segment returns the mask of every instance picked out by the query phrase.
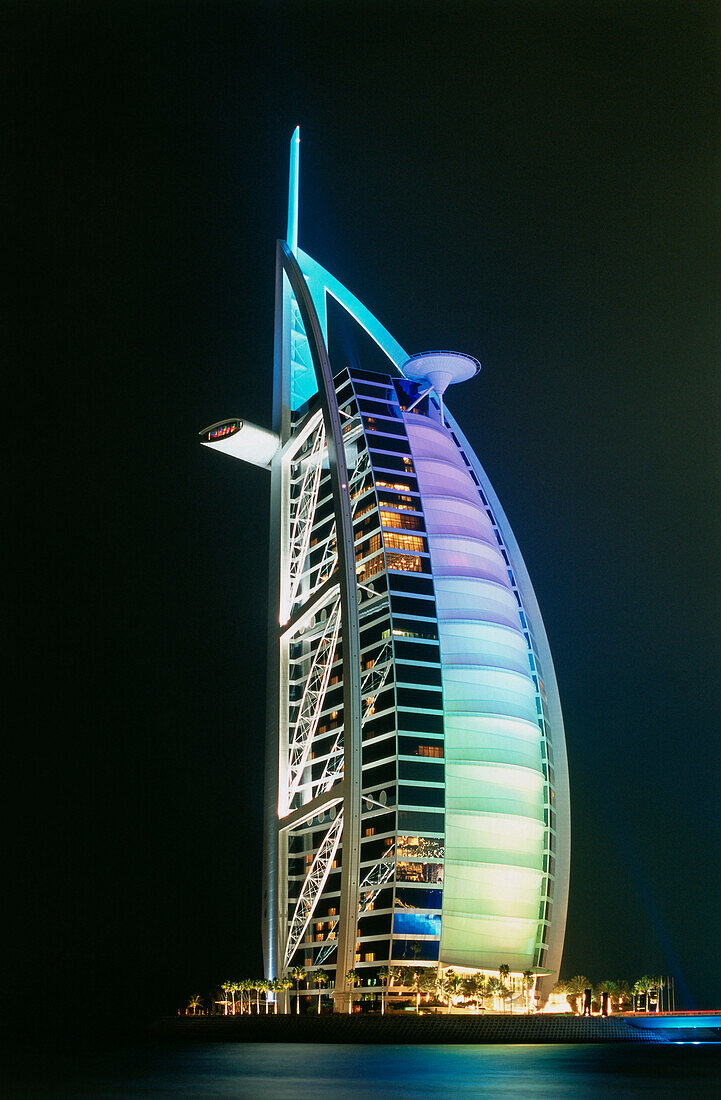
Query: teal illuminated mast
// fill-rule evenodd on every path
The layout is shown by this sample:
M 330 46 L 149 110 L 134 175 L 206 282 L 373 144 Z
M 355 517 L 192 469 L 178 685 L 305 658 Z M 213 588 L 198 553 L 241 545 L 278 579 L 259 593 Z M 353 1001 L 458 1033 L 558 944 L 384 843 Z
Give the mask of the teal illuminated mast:
M 361 302 L 298 246 L 299 130 L 292 138 L 287 239 L 277 246 L 273 433 L 237 420 L 221 422 L 201 433 L 205 444 L 271 469 L 271 541 L 263 931 L 267 975 L 274 978 L 296 965 L 335 972 L 335 1008 L 347 1006 L 347 971 L 357 970 L 368 988 L 375 988 L 379 968 L 416 959 L 446 969 L 497 972 L 500 964 L 553 981 L 560 966 L 567 907 L 570 849 L 569 790 L 562 716 L 551 655 L 533 589 L 509 523 L 475 454 L 444 403 L 447 387 L 472 378 L 481 367 L 473 357 L 443 351 L 410 356 Z M 331 296 L 372 338 L 389 360 L 384 374 L 329 361 L 327 298 Z

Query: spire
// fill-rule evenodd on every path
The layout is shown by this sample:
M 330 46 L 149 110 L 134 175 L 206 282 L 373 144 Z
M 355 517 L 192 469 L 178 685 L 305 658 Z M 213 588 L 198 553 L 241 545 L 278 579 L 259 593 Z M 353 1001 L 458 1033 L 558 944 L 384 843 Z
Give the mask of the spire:
M 298 242 L 298 206 L 299 184 L 299 161 L 300 127 L 296 126 L 291 139 L 290 148 L 289 187 L 287 234 L 286 238 L 289 246 L 294 255 L 297 254 Z

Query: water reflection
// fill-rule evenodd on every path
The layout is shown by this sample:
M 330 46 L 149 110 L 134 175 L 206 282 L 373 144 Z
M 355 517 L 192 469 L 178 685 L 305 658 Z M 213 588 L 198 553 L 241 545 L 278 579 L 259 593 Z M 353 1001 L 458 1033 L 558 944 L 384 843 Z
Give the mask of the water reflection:
M 7 1097 L 91 1097 L 95 1100 L 148 1097 L 303 1100 L 324 1095 L 343 1100 L 404 1100 L 481 1097 L 485 1100 L 585 1098 L 678 1097 L 718 1097 L 721 1074 L 721 1046 L 637 1045 L 405 1046 L 246 1044 L 215 1043 L 141 1048 L 87 1058 L 59 1084 L 59 1067 L 45 1066 L 44 1080 L 37 1080 L 37 1067 Z

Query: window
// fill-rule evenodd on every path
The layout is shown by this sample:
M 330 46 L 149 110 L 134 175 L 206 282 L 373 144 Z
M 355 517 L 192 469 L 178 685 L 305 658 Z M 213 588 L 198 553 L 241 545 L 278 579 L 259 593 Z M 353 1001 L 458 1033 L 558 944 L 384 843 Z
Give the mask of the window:
M 444 841 L 439 838 L 416 835 L 398 835 L 397 840 L 397 853 L 398 857 L 417 859 L 443 860 L 445 851 Z
M 391 586 L 394 591 L 412 594 L 419 594 L 434 597 L 434 589 L 432 580 L 424 578 L 410 577 L 395 577 L 391 579 Z
M 400 887 L 396 889 L 395 904 L 397 908 L 414 909 L 441 909 L 442 901 L 442 889 L 426 889 L 407 887 Z
M 398 751 L 400 756 L 420 756 L 425 758 L 438 759 L 442 759 L 444 755 L 443 742 L 439 741 L 430 742 L 422 738 L 416 738 L 400 735 L 398 739 Z
M 425 572 L 426 568 L 421 558 L 414 555 L 393 553 L 388 553 L 387 560 L 389 569 L 404 572 Z
M 364 836 L 370 837 L 375 835 L 375 827 L 371 826 L 365 828 L 364 832 Z
M 444 731 L 443 720 L 443 715 L 428 714 L 415 712 L 400 711 L 398 715 L 398 724 L 399 730 L 416 733 L 433 733 L 442 734 Z
M 380 550 L 382 545 L 381 536 L 380 531 L 369 538 L 364 540 L 356 551 L 356 562 Z
M 391 605 L 394 616 L 399 615 L 409 615 L 422 616 L 436 620 L 436 609 L 434 600 L 430 598 L 424 598 L 420 595 L 416 596 L 401 596 L 391 592 Z M 414 632 L 413 636 L 423 636 L 421 632 L 426 631 L 425 637 L 437 638 L 437 633 L 434 627 L 424 623 L 407 624 L 394 621 L 394 634 L 405 627 L 410 631 Z
M 395 456 L 387 453 L 383 453 L 373 450 L 371 452 L 372 462 L 375 469 L 380 469 L 384 471 L 396 471 L 400 473 L 414 473 L 412 461 L 409 456 Z
M 396 665 L 396 683 L 411 684 L 417 684 L 441 687 L 441 673 L 438 665 L 427 666 L 418 664 L 406 664 L 398 661 Z
M 401 761 L 399 765 L 399 778 L 408 781 L 435 782 L 444 783 L 444 765 L 438 763 L 420 759 L 412 761 Z
M 420 935 L 432 935 L 439 936 L 441 932 L 441 919 L 440 915 L 409 912 L 395 912 L 393 930 L 395 935 L 415 936 Z
M 424 531 L 424 527 L 421 517 L 414 515 L 405 515 L 395 512 L 385 510 L 381 510 L 381 523 L 384 528 L 400 528 L 402 529 Z M 387 545 L 389 536 L 386 539 Z
M 405 686 L 400 686 L 396 688 L 398 706 L 415 709 L 432 710 L 442 710 L 442 692 Z
M 432 813 L 420 811 L 412 811 L 400 810 L 398 814 L 398 828 L 410 832 L 416 830 L 420 832 L 444 833 L 444 818 L 443 814 Z
M 382 500 L 379 496 L 379 503 L 382 508 L 394 508 L 400 510 L 406 510 L 416 511 L 420 510 L 419 501 L 406 494 L 400 494 L 393 496 L 385 493 Z
M 359 583 L 364 583 L 370 578 L 382 572 L 385 568 L 385 564 L 383 554 L 381 553 L 362 564 L 356 566 L 356 573 Z
M 417 862 L 403 861 L 399 860 L 396 865 L 396 881 L 438 884 L 443 884 L 443 863 Z
M 444 807 L 445 793 L 443 786 L 428 787 L 412 786 L 400 786 L 398 800 L 400 804 L 413 806 Z
M 394 490 L 403 493 L 409 493 L 416 488 L 415 486 L 411 487 L 409 484 L 396 482 L 391 482 L 386 480 L 376 479 L 376 485 L 378 488 L 382 488 Z M 411 500 L 411 497 L 403 498 L 404 499 Z
M 397 659 L 406 659 L 416 661 L 423 661 L 438 664 L 440 659 L 439 654 L 439 649 L 437 645 L 426 644 L 421 641 L 406 641 L 396 640 L 394 648 Z
M 370 432 L 378 432 L 401 436 L 406 436 L 405 425 L 396 420 L 392 421 L 384 418 L 379 418 L 374 415 L 364 415 L 363 419 L 366 430 Z
M 375 961 L 375 952 L 366 952 L 363 957 L 366 963 Z
M 418 553 L 422 553 L 426 551 L 426 546 L 425 541 L 421 536 L 392 532 L 385 532 L 385 544 L 387 548 Z

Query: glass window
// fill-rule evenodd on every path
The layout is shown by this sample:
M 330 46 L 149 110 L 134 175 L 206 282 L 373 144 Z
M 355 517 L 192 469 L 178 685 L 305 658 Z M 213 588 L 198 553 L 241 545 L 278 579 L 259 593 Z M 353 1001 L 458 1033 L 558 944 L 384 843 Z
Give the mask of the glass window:
M 416 665 L 404 664 L 397 660 L 396 667 L 396 683 L 417 684 L 441 687 L 441 675 L 440 668 L 436 665 L 429 667 L 421 665 Z
M 400 594 L 434 596 L 434 588 L 433 581 L 429 579 L 413 577 L 393 577 L 391 584 L 393 591 Z
M 394 916 L 393 929 L 395 935 L 413 936 L 422 935 L 440 936 L 441 928 L 441 915 L 436 915 L 411 912 L 396 912 Z
M 431 597 L 426 597 L 420 593 L 416 595 L 401 595 L 392 591 L 391 596 L 391 604 L 394 615 L 414 615 L 436 619 L 435 600 Z M 426 629 L 425 624 L 417 624 L 412 628 L 420 630 Z M 401 628 L 406 624 L 397 624 Z
M 423 621 L 401 618 L 394 615 L 393 628 L 392 632 L 393 637 L 410 638 L 426 640 L 438 640 L 437 626 L 434 621 Z M 423 609 L 422 614 L 435 619 L 435 604 L 429 602 L 423 604 L 419 602 L 415 607 Z
M 385 489 L 379 497 L 379 502 L 381 507 L 393 508 L 401 510 L 420 511 L 420 503 L 419 499 L 403 493 L 391 494 Z
M 384 433 L 396 436 L 401 436 L 405 438 L 406 434 L 405 425 L 397 420 L 390 420 L 381 416 L 364 414 L 363 420 L 366 431 Z M 396 449 L 395 444 L 389 441 L 388 445 Z M 409 449 L 407 453 L 411 453 Z
M 435 813 L 420 811 L 398 810 L 398 829 L 408 832 L 417 831 L 423 833 L 444 833 L 444 815 L 440 813 Z
M 429 759 L 419 759 L 418 761 L 399 761 L 399 779 L 409 781 L 433 782 L 444 783 L 444 765 L 433 762 Z
M 382 552 L 375 557 L 356 567 L 356 574 L 359 582 L 364 583 L 370 578 L 381 572 L 385 569 L 385 562 Z
M 398 749 L 399 755 L 408 756 L 417 756 L 430 759 L 442 759 L 444 755 L 444 747 L 442 741 L 435 741 L 431 742 L 411 737 L 399 736 L 398 741 Z
M 397 457 L 393 455 L 372 450 L 371 453 L 371 458 L 374 469 L 392 472 L 397 471 L 401 473 L 414 473 L 414 469 L 412 461 L 409 457 Z
M 397 701 L 399 706 L 427 710 L 438 710 L 442 709 L 442 693 L 429 690 L 412 687 L 402 686 L 404 687 L 397 687 Z
M 407 530 L 424 531 L 424 525 L 421 517 L 416 515 L 405 515 L 385 510 L 381 510 L 381 525 L 385 528 L 399 528 Z
M 443 714 L 432 714 L 409 711 L 399 710 L 398 715 L 398 724 L 399 730 L 416 733 L 433 733 L 442 734 L 444 731 Z
M 415 862 L 398 860 L 396 867 L 396 880 L 399 881 L 438 884 L 443 884 L 443 862 Z
M 403 554 L 388 552 L 387 557 L 388 569 L 403 572 L 407 572 L 430 573 L 430 563 L 427 561 L 415 555 L 409 554 Z
M 397 639 L 395 642 L 395 653 L 397 659 L 420 660 L 438 664 L 440 659 L 440 652 L 438 646 L 430 644 L 417 640 L 401 641 Z
M 411 940 L 406 938 L 393 940 L 393 961 L 400 963 L 414 963 L 418 961 L 434 962 L 438 960 L 439 954 L 439 939 L 417 941 L 419 946 L 412 951 L 410 947 Z
M 441 909 L 442 903 L 442 889 L 431 889 L 400 887 L 396 891 L 395 904 L 397 908 L 416 909 Z
M 445 791 L 443 786 L 425 787 L 417 786 L 399 785 L 398 798 L 399 804 L 410 806 L 444 807 Z
M 440 861 L 444 860 L 444 841 L 439 838 L 416 835 L 398 835 L 397 840 L 397 846 L 396 850 L 398 858 L 404 858 Z

